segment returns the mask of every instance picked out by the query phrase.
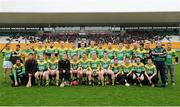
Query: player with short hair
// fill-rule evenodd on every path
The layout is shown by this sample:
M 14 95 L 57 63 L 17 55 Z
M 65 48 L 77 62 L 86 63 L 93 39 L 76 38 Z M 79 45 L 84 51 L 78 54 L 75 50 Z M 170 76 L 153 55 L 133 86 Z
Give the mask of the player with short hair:
M 145 81 L 151 85 L 152 87 L 156 86 L 154 85 L 157 84 L 158 80 L 156 67 L 153 63 L 151 58 L 148 58 L 148 64 L 145 65 L 145 74 L 144 72 L 145 77 Z
M 71 79 L 74 80 L 76 79 L 76 76 L 79 82 L 80 74 L 79 76 L 80 64 L 79 66 L 80 62 L 79 64 L 80 60 L 79 62 L 78 57 L 76 53 L 73 57 L 74 58 L 70 60 L 71 68 L 70 72 L 71 74 Z
M 144 75 L 143 74 L 145 70 L 144 65 L 141 61 L 140 57 L 138 56 L 137 56 L 135 61 L 136 61 L 133 65 L 133 73 L 134 85 L 136 85 L 138 83 L 140 87 L 142 87 L 142 83 L 140 82 L 144 81 Z
M 45 73 L 46 77 L 46 86 L 49 86 L 49 77 L 51 74 L 53 80 L 54 75 L 55 77 L 55 83 L 57 87 L 59 84 L 59 76 L 58 63 L 58 59 L 56 59 L 54 52 L 53 54 L 52 52 L 51 57 L 48 61 L 48 69 Z
M 35 74 L 35 77 L 39 86 L 41 85 L 41 79 L 43 83 L 45 79 L 45 72 L 46 72 L 48 68 L 48 64 L 46 60 L 45 62 L 43 55 L 42 54 L 37 62 L 38 64 L 38 70 Z

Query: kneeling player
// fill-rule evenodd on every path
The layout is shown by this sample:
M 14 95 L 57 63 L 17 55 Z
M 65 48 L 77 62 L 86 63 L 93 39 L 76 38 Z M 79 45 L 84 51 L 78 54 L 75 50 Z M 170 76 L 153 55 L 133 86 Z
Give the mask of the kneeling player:
M 120 76 L 120 73 L 121 67 L 119 63 L 117 57 L 116 59 L 115 57 L 114 62 L 115 63 L 111 64 L 110 69 L 113 73 L 111 74 L 112 84 L 113 85 L 114 85 L 114 81 L 115 79 L 118 80 Z
M 80 69 L 79 67 L 79 63 L 77 55 L 76 54 L 72 57 L 74 58 L 70 61 L 71 67 L 70 73 L 71 75 L 71 79 L 74 80 L 76 79 L 76 76 L 79 81 L 79 77 L 78 73 Z
M 138 84 L 137 83 L 141 86 L 139 87 L 142 87 L 142 83 L 140 82 L 144 81 L 144 77 L 143 73 L 145 70 L 143 62 L 142 64 L 141 61 L 140 57 L 137 56 L 136 59 L 136 61 L 133 65 L 133 78 L 135 81 L 134 80 L 134 85 Z
M 132 81 L 132 67 L 133 67 L 129 60 L 129 57 L 127 57 L 126 56 L 125 61 L 122 65 L 122 72 L 121 74 L 122 78 L 124 84 L 125 82 L 125 86 L 130 86 L 130 84 Z
M 156 86 L 154 85 L 157 84 L 158 80 L 158 78 L 156 74 L 157 74 L 157 71 L 155 66 L 152 62 L 152 60 L 150 57 L 148 60 L 148 64 L 145 65 L 145 81 L 148 82 L 152 87 Z
M 19 85 L 19 81 L 18 80 L 20 77 L 21 83 L 22 84 L 26 85 L 25 84 L 25 68 L 23 64 L 21 63 L 20 59 L 17 59 L 16 62 L 17 63 L 13 65 L 13 70 L 12 74 L 13 74 L 11 77 L 12 81 L 14 81 L 14 85 L 17 86 Z
M 99 62 L 99 59 L 97 57 L 96 53 L 92 53 L 92 59 L 89 61 L 89 68 L 91 72 L 91 74 L 93 78 L 92 79 L 93 80 L 93 86 L 95 82 L 95 79 L 98 76 L 99 68 L 100 68 L 100 62 Z M 91 82 L 88 84 L 91 85 Z M 98 79 L 100 79 L 98 78 Z M 100 80 L 99 80 L 100 81 Z
M 58 65 L 58 61 L 55 56 L 55 54 L 51 54 L 51 58 L 52 59 L 48 60 L 48 71 L 45 72 L 46 78 L 46 86 L 50 85 L 49 84 L 49 76 L 52 76 L 52 80 L 55 75 L 56 84 L 55 82 L 56 86 L 60 85 L 59 84 L 59 74 Z
M 79 74 L 80 79 L 82 79 L 83 75 L 85 75 L 88 79 L 89 82 L 91 79 L 91 72 L 89 70 L 89 59 L 88 61 L 86 53 L 83 53 L 82 58 L 80 61 L 80 69 L 78 74 Z M 85 80 L 87 79 L 83 80 L 83 81 L 87 81 Z
M 47 70 L 47 63 L 48 62 L 44 61 L 43 55 L 41 55 L 38 61 L 38 70 L 35 74 L 35 77 L 39 86 L 40 86 L 41 82 L 41 79 L 43 83 L 45 79 L 45 73 Z
M 104 52 L 103 58 L 102 58 L 100 62 L 101 62 L 101 68 L 99 72 L 99 78 L 101 81 L 102 86 L 104 86 L 104 75 L 105 77 L 105 84 L 107 81 L 108 75 L 111 75 L 111 79 L 115 79 L 114 78 L 113 72 L 109 69 L 110 67 L 111 60 L 109 59 L 107 54 L 108 53 Z

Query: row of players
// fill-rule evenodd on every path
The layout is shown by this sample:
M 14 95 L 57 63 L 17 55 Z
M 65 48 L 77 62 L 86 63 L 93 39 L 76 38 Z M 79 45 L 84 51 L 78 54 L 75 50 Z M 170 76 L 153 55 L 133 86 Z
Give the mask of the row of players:
M 104 78 L 104 74 L 111 76 L 112 84 L 113 86 L 115 78 L 120 77 L 124 74 L 128 74 L 124 77 L 128 77 L 130 76 L 137 80 L 140 85 L 142 85 L 140 81 L 143 81 L 145 76 L 150 83 L 153 87 L 155 83 L 156 84 L 158 79 L 156 74 L 157 70 L 153 63 L 151 53 L 150 44 L 148 41 L 145 45 L 145 49 L 143 44 L 138 44 L 137 42 L 133 43 L 133 49 L 128 43 L 124 44 L 120 43 L 118 49 L 113 49 L 111 43 L 108 44 L 108 49 L 103 48 L 101 43 L 97 46 L 99 47 L 95 47 L 95 42 L 91 41 L 90 47 L 86 48 L 85 47 L 84 43 L 81 43 L 81 48 L 75 48 L 75 44 L 71 49 L 66 50 L 62 41 L 59 49 L 55 48 L 53 41 L 48 48 L 44 48 L 42 43 L 40 42 L 37 48 L 31 49 L 28 44 L 25 50 L 21 50 L 18 44 L 16 51 L 11 51 L 9 45 L 7 45 L 5 50 L 3 51 L 4 55 L 4 62 L 3 66 L 6 75 L 7 68 L 12 68 L 9 62 L 12 56 L 16 57 L 13 59 L 18 59 L 17 56 L 20 59 L 27 60 L 27 56 L 31 54 L 35 55 L 38 63 L 38 70 L 43 72 L 36 72 L 35 77 L 38 79 L 40 76 L 46 80 L 46 85 L 49 85 L 49 75 L 56 76 L 56 85 L 60 84 L 59 83 L 59 74 L 60 72 L 58 68 L 58 59 L 63 61 L 63 55 L 67 57 L 70 61 L 70 68 L 69 73 L 72 80 L 74 79 L 74 74 L 80 81 L 83 74 L 87 76 L 90 85 L 92 80 L 91 76 L 98 76 L 99 84 L 105 85 Z M 176 57 L 175 52 L 171 47 L 170 42 L 167 46 L 167 52 L 170 54 L 165 58 L 167 64 L 172 64 L 174 63 L 173 59 Z M 124 80 L 126 86 L 129 86 L 129 83 L 133 83 L 132 82 L 132 78 L 124 79 L 118 79 L 119 80 Z M 16 72 L 15 74 L 13 73 L 15 80 L 15 85 L 18 85 L 17 79 L 16 70 L 13 70 L 13 72 Z M 18 68 L 14 61 L 10 61 L 14 63 L 14 69 Z M 175 84 L 175 79 L 171 81 Z M 27 87 L 32 86 L 28 84 Z M 127 82 L 130 80 L 131 82 Z M 41 66 L 43 69 L 42 71 Z

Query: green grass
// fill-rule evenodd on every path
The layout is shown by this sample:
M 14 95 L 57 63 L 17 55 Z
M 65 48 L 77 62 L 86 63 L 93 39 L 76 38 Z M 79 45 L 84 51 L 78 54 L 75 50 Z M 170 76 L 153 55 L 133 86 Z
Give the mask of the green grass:
M 153 88 L 146 86 L 141 87 L 135 86 L 126 87 L 121 85 L 115 86 L 98 87 L 98 86 L 93 87 L 89 86 L 67 87 L 63 88 L 51 86 L 52 87 L 43 87 L 33 86 L 32 88 L 20 87 L 11 87 L 9 81 L 6 83 L 3 82 L 3 70 L 1 66 L 0 71 L 1 69 L 0 76 L 0 105 L 3 106 L 15 106 L 13 105 L 22 106 L 28 105 L 39 106 L 52 106 L 59 105 L 63 106 L 67 105 L 70 106 L 74 105 L 78 106 L 83 105 L 91 106 L 95 105 L 100 106 L 133 106 L 131 105 L 140 106 L 153 105 L 160 106 L 158 105 L 165 106 L 173 105 L 175 106 L 180 105 L 180 72 L 180 65 L 176 65 L 176 80 L 177 82 L 176 86 L 169 85 L 168 87 L 164 88 Z M 1 60 L 0 65 L 2 65 L 2 61 Z M 178 53 L 178 54 L 180 58 L 180 53 Z

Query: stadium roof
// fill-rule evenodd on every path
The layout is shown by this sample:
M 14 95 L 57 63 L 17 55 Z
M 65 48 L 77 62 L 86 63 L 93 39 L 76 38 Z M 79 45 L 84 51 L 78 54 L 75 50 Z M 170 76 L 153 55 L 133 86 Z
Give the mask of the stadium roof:
M 139 26 L 143 25 L 148 26 L 174 26 L 179 26 L 180 22 L 180 12 L 142 12 L 134 13 L 136 12 L 131 13 L 127 13 L 123 12 L 124 13 L 0 13 L 0 27 L 26 27 L 24 26 L 34 27 L 49 26 L 47 25 L 51 24 L 51 26 L 74 25 L 106 25 L 110 24 L 111 25 L 113 24 L 125 26 Z

